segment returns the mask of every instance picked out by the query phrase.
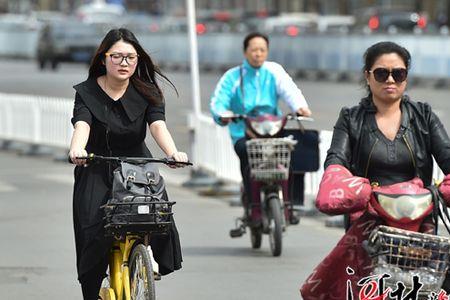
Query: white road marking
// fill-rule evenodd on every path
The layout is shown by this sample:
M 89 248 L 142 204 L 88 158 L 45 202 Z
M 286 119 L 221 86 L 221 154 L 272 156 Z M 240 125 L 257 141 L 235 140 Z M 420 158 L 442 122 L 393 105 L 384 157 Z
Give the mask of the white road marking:
M 0 192 L 10 192 L 17 191 L 17 188 L 14 186 L 10 184 L 3 181 L 0 181 Z
M 35 177 L 38 179 L 41 179 L 55 182 L 64 184 L 68 184 L 73 185 L 74 181 L 74 179 L 73 175 L 69 173 L 70 174 L 65 173 L 62 173 L 58 174 L 41 174 Z

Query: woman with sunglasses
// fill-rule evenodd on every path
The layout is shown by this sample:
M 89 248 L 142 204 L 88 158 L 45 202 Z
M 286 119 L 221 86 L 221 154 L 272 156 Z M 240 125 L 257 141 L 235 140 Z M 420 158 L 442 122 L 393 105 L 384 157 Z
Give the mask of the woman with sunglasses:
M 147 127 L 156 142 L 165 154 L 177 161 L 187 162 L 187 154 L 178 151 L 165 123 L 164 99 L 156 77 L 158 75 L 171 83 L 153 63 L 132 32 L 122 28 L 109 31 L 99 46 L 90 66 L 88 79 L 74 87 L 76 91 L 72 122 L 74 129 L 69 155 L 72 162 L 77 165 L 75 169 L 75 180 L 73 198 L 73 212 L 78 276 L 84 299 L 98 299 L 99 290 L 107 268 L 107 259 L 112 240 L 105 238 L 102 220 L 103 214 L 101 207 L 110 197 L 112 185 L 111 167 L 107 164 L 95 164 L 85 165 L 86 161 L 76 157 L 85 157 L 89 153 L 107 156 L 152 157 L 144 141 Z M 181 268 L 181 248 L 175 222 L 167 236 L 154 236 L 150 242 L 162 276 Z
M 412 101 L 405 93 L 411 60 L 409 52 L 404 48 L 392 42 L 380 42 L 369 47 L 364 54 L 364 82 L 367 86 L 368 94 L 357 106 L 342 109 L 334 128 L 332 141 L 325 163 L 325 171 L 316 201 L 316 205 L 322 212 L 333 215 L 342 214 L 351 214 L 348 231 L 333 250 L 316 268 L 301 288 L 302 299 L 347 299 L 347 279 L 351 279 L 353 289 L 357 288 L 357 281 L 367 275 L 368 257 L 366 252 L 362 247 L 362 241 L 366 240 L 372 229 L 382 221 L 376 215 L 367 213 L 372 184 L 387 185 L 408 181 L 418 176 L 425 186 L 432 184 L 433 156 L 445 175 L 450 173 L 450 140 L 441 122 L 426 103 Z M 434 226 L 430 216 L 421 227 L 421 232 L 432 233 Z M 444 183 L 439 188 L 448 198 L 449 177 L 445 177 Z M 358 295 L 354 289 L 354 295 Z

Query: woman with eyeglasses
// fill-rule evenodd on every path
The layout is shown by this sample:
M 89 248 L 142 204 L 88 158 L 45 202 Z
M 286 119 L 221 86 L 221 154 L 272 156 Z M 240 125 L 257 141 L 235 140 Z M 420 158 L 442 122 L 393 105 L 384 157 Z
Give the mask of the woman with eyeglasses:
M 351 280 L 356 298 L 358 280 L 368 275 L 368 256 L 361 244 L 381 221 L 370 209 L 371 184 L 384 186 L 407 181 L 417 177 L 427 186 L 432 183 L 433 157 L 445 174 L 450 173 L 450 140 L 441 122 L 427 103 L 412 101 L 405 93 L 411 60 L 408 50 L 392 42 L 380 42 L 369 47 L 364 54 L 363 74 L 368 93 L 356 106 L 342 109 L 334 128 L 332 141 L 325 163 L 325 171 L 316 201 L 317 209 L 329 215 L 350 214 L 350 221 L 348 231 L 328 256 L 320 263 L 302 286 L 301 291 L 303 299 L 347 299 L 348 286 L 347 279 Z M 433 233 L 434 225 L 430 215 L 421 226 L 420 231 L 426 233 Z M 450 179 L 447 175 L 439 189 L 449 201 L 448 186 Z
M 156 75 L 170 82 L 161 72 L 141 46 L 133 33 L 124 28 L 109 31 L 101 43 L 91 63 L 87 80 L 75 86 L 76 94 L 72 121 L 74 129 L 69 155 L 72 162 L 77 165 L 75 169 L 75 180 L 73 198 L 73 212 L 78 276 L 84 299 L 98 299 L 99 290 L 107 268 L 108 253 L 112 240 L 105 238 L 102 221 L 103 211 L 100 207 L 107 201 L 111 194 L 112 181 L 110 169 L 107 164 L 95 164 L 85 165 L 86 161 L 76 158 L 85 157 L 90 152 L 98 155 L 113 156 L 152 157 L 144 142 L 147 126 L 156 142 L 165 154 L 177 161 L 184 162 L 188 161 L 187 154 L 178 151 L 165 123 L 165 112 L 164 99 Z M 150 242 L 162 276 L 181 268 L 181 248 L 175 222 L 167 236 L 154 236 Z

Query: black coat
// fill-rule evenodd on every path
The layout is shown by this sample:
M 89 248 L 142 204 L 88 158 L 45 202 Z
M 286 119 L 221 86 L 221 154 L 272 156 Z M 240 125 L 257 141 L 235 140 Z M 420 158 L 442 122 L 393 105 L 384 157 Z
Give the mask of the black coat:
M 405 94 L 401 101 L 402 114 L 407 114 L 407 120 L 403 137 L 413 158 L 416 175 L 427 185 L 431 184 L 432 176 L 433 156 L 441 169 L 446 174 L 450 173 L 450 140 L 439 118 L 433 113 L 431 107 L 427 103 L 413 102 Z M 376 108 L 370 98 L 363 98 L 359 105 L 350 108 L 346 107 L 342 109 L 334 128 L 332 142 L 325 163 L 325 168 L 333 164 L 341 164 L 351 171 L 353 175 L 367 178 L 371 150 L 378 138 L 375 132 L 377 128 L 371 125 L 367 120 L 368 115 L 376 113 Z
M 116 156 L 151 157 L 151 154 L 144 141 L 148 124 L 158 120 L 165 120 L 164 106 L 154 106 L 137 92 L 131 82 L 122 98 L 116 101 L 110 98 L 100 87 L 95 79 L 89 79 L 73 87 L 76 91 L 74 110 L 72 121 L 73 125 L 78 121 L 86 121 L 90 126 L 90 134 L 86 149 L 88 153 L 94 153 L 99 155 Z M 92 164 L 86 167 L 75 166 L 75 180 L 73 198 L 73 212 L 78 274 L 79 279 L 87 272 L 105 259 L 111 246 L 112 240 L 104 237 L 103 222 L 103 210 L 99 208 L 110 198 L 112 185 L 112 173 L 114 166 L 106 163 L 102 164 Z M 182 267 L 181 247 L 175 223 L 173 223 L 172 229 L 168 236 L 152 237 L 151 244 L 156 260 L 160 265 L 160 272 L 164 275 Z

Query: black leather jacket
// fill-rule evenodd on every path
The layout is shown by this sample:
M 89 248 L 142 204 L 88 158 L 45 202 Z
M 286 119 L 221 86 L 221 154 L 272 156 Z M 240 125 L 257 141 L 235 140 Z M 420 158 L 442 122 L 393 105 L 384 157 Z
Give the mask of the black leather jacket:
M 406 113 L 408 121 L 402 137 L 407 145 L 412 157 L 417 176 L 421 178 L 425 185 L 431 185 L 433 167 L 432 155 L 445 174 L 450 173 L 450 140 L 440 120 L 433 112 L 429 104 L 411 101 L 405 94 L 401 101 L 402 114 Z M 341 164 L 351 171 L 353 175 L 367 177 L 370 161 L 371 151 L 378 139 L 374 131 L 378 129 L 366 121 L 368 114 L 376 113 L 376 109 L 370 97 L 362 99 L 359 105 L 350 108 L 346 107 L 342 109 L 334 129 L 332 142 L 325 163 L 325 168 L 333 164 Z

